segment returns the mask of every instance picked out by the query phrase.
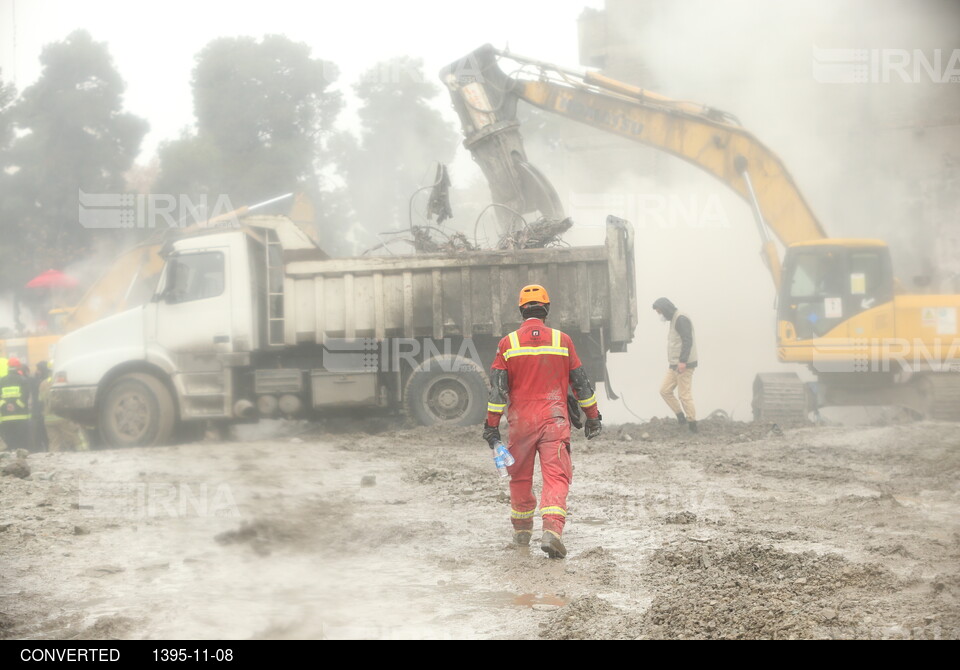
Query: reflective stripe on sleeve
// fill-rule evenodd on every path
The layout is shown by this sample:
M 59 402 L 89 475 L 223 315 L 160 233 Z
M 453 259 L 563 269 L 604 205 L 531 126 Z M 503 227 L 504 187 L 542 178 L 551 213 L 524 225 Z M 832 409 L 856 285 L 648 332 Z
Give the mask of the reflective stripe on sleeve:
M 596 394 L 594 393 L 588 398 L 583 400 L 579 400 L 578 402 L 581 408 L 587 408 L 596 404 L 597 404 Z
M 499 413 L 503 413 L 507 404 L 497 404 L 488 402 L 488 409 L 487 407 L 488 412 Z

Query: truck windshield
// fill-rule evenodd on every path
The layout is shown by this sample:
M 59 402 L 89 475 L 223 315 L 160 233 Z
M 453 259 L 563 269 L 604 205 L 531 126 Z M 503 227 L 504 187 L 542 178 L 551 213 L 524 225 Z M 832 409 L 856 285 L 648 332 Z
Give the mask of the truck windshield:
M 168 303 L 179 303 L 215 297 L 223 294 L 224 284 L 224 255 L 220 252 L 202 252 L 175 256 L 171 258 L 166 285 L 165 295 Z

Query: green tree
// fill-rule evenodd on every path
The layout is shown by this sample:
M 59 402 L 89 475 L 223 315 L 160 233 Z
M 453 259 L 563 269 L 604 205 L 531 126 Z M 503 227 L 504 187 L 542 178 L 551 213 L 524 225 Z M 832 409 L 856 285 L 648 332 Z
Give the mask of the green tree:
M 161 146 L 157 191 L 195 196 L 206 194 L 209 200 L 226 194 L 236 205 L 249 204 L 289 191 L 303 190 L 317 200 L 318 174 L 327 163 L 323 144 L 342 105 L 340 93 L 328 89 L 338 75 L 333 64 L 311 56 L 310 47 L 279 35 L 269 35 L 258 41 L 250 37 L 222 38 L 212 41 L 197 56 L 192 82 L 196 128 Z
M 13 135 L 12 130 L 12 123 L 11 112 L 12 106 L 16 98 L 16 91 L 13 85 L 4 82 L 2 70 L 0 70 L 0 156 L 7 158 L 7 150 Z
M 339 160 L 345 176 L 348 199 L 358 225 L 367 231 L 367 235 L 354 235 L 359 246 L 372 246 L 377 232 L 409 226 L 408 203 L 415 190 L 433 182 L 435 162 L 450 162 L 456 151 L 459 134 L 430 103 L 440 92 L 440 87 L 424 78 L 422 60 L 399 57 L 378 64 L 364 74 L 354 90 L 361 103 L 359 114 L 362 125 L 359 138 L 347 135 L 338 138 Z
M 5 255 L 17 285 L 31 274 L 49 267 L 63 267 L 87 254 L 99 240 L 117 242 L 117 230 L 87 230 L 78 221 L 79 191 L 94 193 L 121 193 L 125 190 L 124 175 L 134 161 L 149 125 L 144 120 L 123 110 L 124 84 L 104 43 L 95 42 L 86 31 L 75 31 L 63 41 L 46 45 L 41 55 L 42 72 L 37 82 L 27 88 L 9 111 L 14 133 L 3 159 L 9 179 L 3 222 L 3 239 L 16 241 L 17 253 Z
M 12 197 L 12 176 L 7 170 L 11 168 L 9 147 L 13 136 L 13 129 L 11 109 L 17 94 L 13 85 L 4 82 L 0 70 L 0 230 L 4 233 L 12 230 L 12 214 L 9 209 Z M 0 289 L 10 286 L 10 268 L 8 263 L 0 263 Z M 10 255 L 8 251 L 9 239 L 4 235 L 0 235 L 0 252 L 5 258 Z

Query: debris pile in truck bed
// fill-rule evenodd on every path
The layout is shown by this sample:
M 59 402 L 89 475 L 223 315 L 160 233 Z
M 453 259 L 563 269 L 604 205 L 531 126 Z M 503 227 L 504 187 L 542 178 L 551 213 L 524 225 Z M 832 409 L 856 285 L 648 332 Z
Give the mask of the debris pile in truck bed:
M 509 234 L 503 237 L 498 244 L 499 249 L 526 249 L 543 248 L 559 242 L 561 235 L 571 228 L 573 224 L 572 219 L 568 217 L 561 220 L 554 220 L 542 218 L 526 226 L 522 229 Z
M 458 253 L 477 249 L 466 237 L 463 233 L 457 232 L 447 235 L 445 241 L 437 241 L 436 237 L 431 234 L 432 227 L 422 226 L 414 226 L 412 230 L 413 234 L 413 245 L 418 253 Z

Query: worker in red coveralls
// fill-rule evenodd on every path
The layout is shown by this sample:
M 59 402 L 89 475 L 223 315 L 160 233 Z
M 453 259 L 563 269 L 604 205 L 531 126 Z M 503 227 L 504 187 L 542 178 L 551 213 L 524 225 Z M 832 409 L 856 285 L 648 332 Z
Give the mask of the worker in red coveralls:
M 551 558 L 563 558 L 567 554 L 561 538 L 567 512 L 566 499 L 572 476 L 570 448 L 570 424 L 573 419 L 579 424 L 579 407 L 586 413 L 585 435 L 589 440 L 601 433 L 601 419 L 594 391 L 569 336 L 544 324 L 551 304 L 546 290 L 541 285 L 527 285 L 520 291 L 519 306 L 523 322 L 520 328 L 501 339 L 491 373 L 492 386 L 483 436 L 492 449 L 500 439 L 499 422 L 509 400 L 509 449 L 517 462 L 507 469 L 511 477 L 511 518 L 516 545 L 529 546 L 537 504 L 532 488 L 535 456 L 539 453 L 543 482 L 541 508 L 543 531 L 540 548 Z M 568 408 L 568 390 L 571 386 L 576 396 L 572 408 Z M 576 410 L 575 420 L 570 410 Z

